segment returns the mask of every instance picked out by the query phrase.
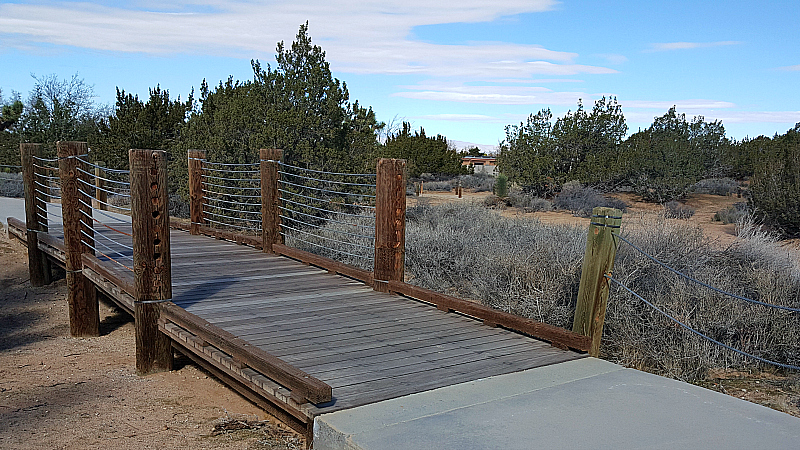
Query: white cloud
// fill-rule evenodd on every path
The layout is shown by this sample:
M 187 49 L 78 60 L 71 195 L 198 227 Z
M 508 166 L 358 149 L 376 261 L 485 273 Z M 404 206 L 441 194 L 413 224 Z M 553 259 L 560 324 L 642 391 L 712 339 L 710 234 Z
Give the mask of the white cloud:
M 716 42 L 682 42 L 660 43 L 652 43 L 649 51 L 655 52 L 660 51 L 668 51 L 690 49 L 737 45 L 742 43 L 738 41 L 718 41 Z
M 677 109 L 717 109 L 732 108 L 736 106 L 734 103 L 723 101 L 699 99 L 693 99 L 691 100 L 659 101 L 652 101 L 618 100 L 623 108 L 635 108 L 667 110 L 675 105 Z
M 800 71 L 800 64 L 796 65 L 780 67 L 779 69 L 781 70 L 788 71 Z
M 404 86 L 407 90 L 391 94 L 394 96 L 422 100 L 507 105 L 568 105 L 575 106 L 579 98 L 587 99 L 594 96 L 581 92 L 558 92 L 542 87 L 502 86 L 437 85 L 431 84 L 422 84 L 417 86 Z
M 180 0 L 167 6 L 151 0 L 142 0 L 125 7 L 75 2 L 46 2 L 35 4 L 0 4 L 0 39 L 6 45 L 54 44 L 107 51 L 167 55 L 179 53 L 269 58 L 274 52 L 275 43 L 281 40 L 291 41 L 301 23 L 309 21 L 312 38 L 325 49 L 334 70 L 351 73 L 378 74 L 411 74 L 468 79 L 530 78 L 535 75 L 555 76 L 615 73 L 611 68 L 574 64 L 578 54 L 547 49 L 541 46 L 490 42 L 473 42 L 461 45 L 440 45 L 413 40 L 409 37 L 414 27 L 434 24 L 484 22 L 511 15 L 547 11 L 555 5 L 555 0 L 464 0 L 457 2 L 432 2 L 420 0 L 316 0 L 300 3 L 291 1 L 260 3 L 243 0 Z
M 413 118 L 417 119 L 445 121 L 464 122 L 502 123 L 506 123 L 506 120 L 486 115 L 476 114 L 435 114 L 431 115 L 425 115 L 413 117 Z
M 594 56 L 604 59 L 611 64 L 622 64 L 628 61 L 628 59 L 626 56 L 619 54 L 605 53 L 607 54 L 595 54 Z

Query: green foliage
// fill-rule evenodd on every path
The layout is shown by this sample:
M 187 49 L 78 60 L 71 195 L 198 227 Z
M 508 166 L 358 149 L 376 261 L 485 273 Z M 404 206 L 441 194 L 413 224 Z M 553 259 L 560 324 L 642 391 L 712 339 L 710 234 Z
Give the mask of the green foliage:
M 406 159 L 409 176 L 415 178 L 424 173 L 439 175 L 453 175 L 468 174 L 468 169 L 461 164 L 462 156 L 449 144 L 444 136 L 440 135 L 433 137 L 427 137 L 423 128 L 412 134 L 410 123 L 403 122 L 402 129 L 395 134 L 388 137 L 383 148 L 379 149 L 378 155 L 382 157 L 401 158 Z
M 2 90 L 0 90 L 0 164 L 11 165 L 20 165 L 19 144 L 20 140 L 17 125 L 22 114 L 24 106 L 18 93 L 13 93 L 10 99 L 3 99 Z
M 750 205 L 757 215 L 767 223 L 779 229 L 787 235 L 796 236 L 800 235 L 800 123 L 793 128 L 787 131 L 784 135 L 778 136 L 771 140 L 762 140 L 760 158 L 754 162 L 754 170 L 750 186 Z
M 504 198 L 508 196 L 508 177 L 502 173 L 497 176 L 495 186 L 495 195 L 501 198 Z

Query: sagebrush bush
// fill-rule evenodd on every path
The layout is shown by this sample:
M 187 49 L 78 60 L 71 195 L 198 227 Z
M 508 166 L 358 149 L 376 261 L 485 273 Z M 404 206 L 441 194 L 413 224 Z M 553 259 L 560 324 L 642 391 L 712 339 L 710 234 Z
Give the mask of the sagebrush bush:
M 448 191 L 452 190 L 453 186 L 452 181 L 431 181 L 429 182 L 425 181 L 423 187 L 425 191 Z
M 692 192 L 700 194 L 709 194 L 723 196 L 731 195 L 737 193 L 740 189 L 739 183 L 731 178 L 710 178 L 701 180 L 693 185 Z
M 615 198 L 606 197 L 596 190 L 590 187 L 584 187 L 580 182 L 574 181 L 563 184 L 561 192 L 555 198 L 553 203 L 556 208 L 567 210 L 578 216 L 589 217 L 594 207 L 607 207 L 619 209 L 624 212 L 628 205 L 623 201 Z
M 180 195 L 176 194 L 170 194 L 169 197 L 169 212 L 170 216 L 180 218 L 190 218 L 190 206 L 188 202 L 184 200 Z
M 469 189 L 478 192 L 491 192 L 494 188 L 495 178 L 489 175 L 482 173 L 461 176 L 457 179 L 461 182 L 462 189 Z
M 0 196 L 5 197 L 20 198 L 24 197 L 24 187 L 22 178 L 22 174 L 16 173 L 0 173 Z
M 674 201 L 667 202 L 664 206 L 664 215 L 666 218 L 687 219 L 691 218 L 694 215 L 695 211 L 692 207 L 673 200 Z
M 729 206 L 725 209 L 715 213 L 713 220 L 722 222 L 724 224 L 736 223 L 747 217 L 750 213 L 746 202 L 738 202 L 733 205 Z
M 549 211 L 553 209 L 553 203 L 546 199 L 536 196 L 532 193 L 517 192 L 513 192 L 508 196 L 508 201 L 511 206 L 523 209 L 526 212 L 530 212 Z

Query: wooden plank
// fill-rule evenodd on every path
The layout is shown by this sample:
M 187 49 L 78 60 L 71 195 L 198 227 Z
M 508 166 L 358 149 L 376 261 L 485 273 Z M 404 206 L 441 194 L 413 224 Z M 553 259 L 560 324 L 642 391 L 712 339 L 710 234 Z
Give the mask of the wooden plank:
M 330 401 L 332 397 L 331 387 L 306 373 L 301 371 L 250 343 L 236 337 L 227 331 L 223 330 L 169 302 L 163 304 L 165 317 L 169 320 L 192 332 L 213 345 L 245 362 L 249 366 L 271 378 L 314 403 L 320 403 Z
M 368 285 L 373 285 L 372 273 L 361 269 L 307 252 L 280 244 L 273 244 L 273 250 L 277 253 L 310 264 L 320 267 L 329 271 L 361 281 Z
M 589 338 L 567 330 L 547 324 L 500 311 L 475 303 L 397 281 L 389 281 L 388 286 L 390 291 L 437 305 L 451 310 L 460 312 L 483 320 L 487 320 L 493 323 L 552 343 L 562 348 L 570 348 L 581 351 L 588 351 L 590 346 Z
M 261 210 L 262 220 L 262 247 L 264 252 L 275 253 L 273 246 L 275 244 L 283 244 L 283 237 L 280 232 L 281 219 L 280 214 L 281 196 L 278 189 L 280 177 L 279 170 L 279 163 L 282 159 L 283 153 L 281 149 L 260 149 L 259 153 L 260 159 Z
M 406 161 L 401 159 L 380 158 L 377 163 L 376 174 L 375 238 L 374 271 L 375 282 L 373 286 L 377 291 L 388 292 L 386 282 L 391 280 L 400 281 L 404 280 L 405 232 L 406 192 Z
M 190 203 L 190 223 L 188 228 L 193 235 L 199 234 L 199 226 L 204 223 L 203 211 L 204 197 L 202 186 L 203 162 L 206 157 L 205 151 L 201 150 L 188 150 L 188 180 Z M 172 225 L 172 220 L 169 225 Z

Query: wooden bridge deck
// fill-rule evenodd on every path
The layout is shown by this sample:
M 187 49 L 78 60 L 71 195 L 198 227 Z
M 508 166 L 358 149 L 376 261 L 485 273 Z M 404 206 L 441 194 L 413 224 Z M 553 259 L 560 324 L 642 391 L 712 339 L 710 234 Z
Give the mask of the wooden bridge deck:
M 491 327 L 464 315 L 444 312 L 429 304 L 395 294 L 377 292 L 361 282 L 282 256 L 266 254 L 254 248 L 173 229 L 171 236 L 173 303 L 188 312 L 332 386 L 333 401 L 322 404 L 301 403 L 286 390 L 187 330 L 173 323 L 164 323 L 164 329 L 185 353 L 231 383 L 262 389 L 291 405 L 308 418 L 321 414 L 478 379 L 581 358 L 583 354 L 556 348 L 547 343 L 501 328 Z M 124 295 L 125 287 L 108 287 L 108 280 L 95 276 L 94 282 L 127 309 L 132 310 L 132 297 Z M 134 274 L 111 262 L 103 262 L 107 269 L 132 282 Z M 107 234 L 117 240 L 123 236 L 98 226 L 94 233 Z M 49 237 L 59 239 L 60 230 L 52 228 Z M 111 246 L 116 245 L 98 236 L 97 240 Z M 117 246 L 120 253 L 130 254 L 130 250 Z

